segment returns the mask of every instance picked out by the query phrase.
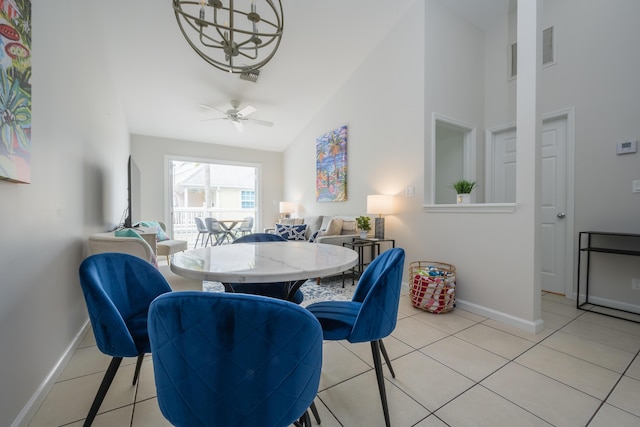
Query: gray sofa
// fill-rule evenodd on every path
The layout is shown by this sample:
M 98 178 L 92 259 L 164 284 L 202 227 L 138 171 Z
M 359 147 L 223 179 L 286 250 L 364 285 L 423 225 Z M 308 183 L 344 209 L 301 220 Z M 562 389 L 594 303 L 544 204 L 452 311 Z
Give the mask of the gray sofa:
M 354 237 L 359 237 L 359 232 L 356 225 L 355 216 L 326 216 L 320 215 L 318 216 L 311 216 L 299 218 L 280 219 L 279 224 L 287 226 L 306 225 L 306 230 L 304 236 L 307 241 L 311 240 L 318 243 L 341 245 L 346 242 L 351 242 Z M 277 229 L 273 227 L 265 229 L 265 232 L 276 233 Z

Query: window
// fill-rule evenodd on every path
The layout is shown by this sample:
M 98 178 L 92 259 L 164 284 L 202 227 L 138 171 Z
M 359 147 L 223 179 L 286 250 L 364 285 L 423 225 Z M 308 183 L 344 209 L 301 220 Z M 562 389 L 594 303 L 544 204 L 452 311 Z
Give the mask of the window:
M 240 195 L 241 197 L 241 208 L 244 209 L 253 209 L 255 206 L 255 192 L 253 191 L 247 191 L 243 190 Z

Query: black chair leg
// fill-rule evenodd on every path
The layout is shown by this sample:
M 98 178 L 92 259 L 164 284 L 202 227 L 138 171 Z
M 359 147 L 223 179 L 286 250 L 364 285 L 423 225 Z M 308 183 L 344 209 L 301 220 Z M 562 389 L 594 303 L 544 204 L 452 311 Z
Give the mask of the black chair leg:
M 121 357 L 113 357 L 111 362 L 104 376 L 101 384 L 93 402 L 83 426 L 84 427 L 90 427 L 105 397 L 115 375 L 123 358 Z
M 381 399 L 385 421 L 386 427 L 390 427 L 390 420 L 387 400 L 383 374 L 381 356 L 380 358 L 381 351 L 379 343 L 380 343 L 380 339 L 375 341 L 371 341 L 371 345 L 374 362 L 375 371 L 376 375 Z
M 320 416 L 314 401 L 313 401 L 310 406 L 310 408 L 312 412 L 317 423 L 317 424 L 321 424 Z
M 381 338 L 379 341 L 380 348 L 383 356 L 388 367 L 393 378 L 395 378 L 395 374 L 394 372 L 389 358 L 382 340 Z
M 144 357 L 144 353 L 143 353 L 138 356 L 135 371 L 132 385 L 136 385 L 137 379 L 138 381 L 140 371 Z
M 311 419 L 307 410 L 306 412 L 302 415 L 298 421 L 294 422 L 294 426 L 299 427 L 311 427 Z

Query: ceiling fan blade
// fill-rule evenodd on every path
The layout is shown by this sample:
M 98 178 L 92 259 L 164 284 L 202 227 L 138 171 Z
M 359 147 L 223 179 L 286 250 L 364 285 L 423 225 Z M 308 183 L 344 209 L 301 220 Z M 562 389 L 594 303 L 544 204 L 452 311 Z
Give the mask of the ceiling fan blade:
M 214 118 L 202 119 L 199 121 L 207 121 L 224 120 L 228 120 L 228 118 L 226 117 L 220 117 L 218 118 Z
M 262 120 L 254 119 L 246 119 L 253 123 L 264 126 L 271 127 L 272 127 L 274 123 L 272 122 Z
M 242 117 L 246 117 L 256 111 L 256 108 L 252 106 L 249 105 L 238 111 L 238 115 Z
M 237 131 L 242 133 L 244 130 L 244 126 L 241 122 L 236 120 L 232 120 L 232 122 L 236 128 Z
M 210 107 L 210 106 L 204 104 L 200 104 L 201 107 L 204 108 L 209 109 L 209 110 L 222 113 L 226 115 L 227 113 L 227 112 L 214 107 Z

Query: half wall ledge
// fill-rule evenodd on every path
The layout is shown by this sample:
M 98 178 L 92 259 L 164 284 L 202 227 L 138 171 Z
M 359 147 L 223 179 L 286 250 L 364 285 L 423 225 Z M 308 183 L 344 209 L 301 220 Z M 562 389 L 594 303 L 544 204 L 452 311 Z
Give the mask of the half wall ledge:
M 427 205 L 423 205 L 424 212 L 445 213 L 492 213 L 509 214 L 515 212 L 517 204 L 513 203 L 473 203 L 471 204 L 449 204 Z

